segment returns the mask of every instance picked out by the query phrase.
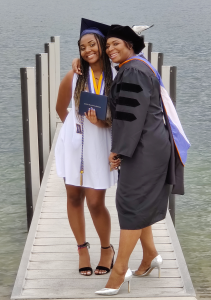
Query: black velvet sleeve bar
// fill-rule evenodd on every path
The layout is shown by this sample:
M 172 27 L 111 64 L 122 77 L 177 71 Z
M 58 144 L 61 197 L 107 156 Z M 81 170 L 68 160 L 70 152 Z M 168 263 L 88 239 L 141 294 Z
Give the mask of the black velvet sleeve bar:
M 117 83 L 116 88 L 117 95 L 116 100 L 116 105 L 115 112 L 113 116 L 112 135 L 113 135 L 112 152 L 120 154 L 125 156 L 132 157 L 133 154 L 141 137 L 142 132 L 143 128 L 145 122 L 150 101 L 150 95 L 152 87 L 152 82 L 149 76 L 134 68 L 126 68 L 121 76 L 121 80 Z

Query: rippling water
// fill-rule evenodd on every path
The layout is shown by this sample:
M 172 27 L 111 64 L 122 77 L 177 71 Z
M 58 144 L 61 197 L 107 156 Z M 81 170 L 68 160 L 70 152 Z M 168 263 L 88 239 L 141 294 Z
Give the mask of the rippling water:
M 134 0 L 99 0 L 58 1 L 54 0 L 37 1 L 33 0 L 0 0 L 0 171 L 0 295 L 0 299 L 9 299 L 24 246 L 27 233 L 25 201 L 24 172 L 22 138 L 21 104 L 19 67 L 35 66 L 35 54 L 43 51 L 43 44 L 49 41 L 51 35 L 61 35 L 61 77 L 69 70 L 72 58 L 77 56 L 77 43 L 81 17 L 89 18 L 106 23 L 135 24 L 156 24 L 153 28 L 146 32 L 145 40 L 153 42 L 153 50 L 163 52 L 165 64 L 178 66 L 177 85 L 177 109 L 185 131 L 192 145 L 185 170 L 186 195 L 177 197 L 176 212 L 176 227 L 192 279 L 199 299 L 211 299 L 211 186 L 210 182 L 211 174 L 211 119 L 210 115 L 211 111 L 211 74 L 210 70 L 211 62 L 211 0 L 170 0 L 150 0 L 146 1 Z

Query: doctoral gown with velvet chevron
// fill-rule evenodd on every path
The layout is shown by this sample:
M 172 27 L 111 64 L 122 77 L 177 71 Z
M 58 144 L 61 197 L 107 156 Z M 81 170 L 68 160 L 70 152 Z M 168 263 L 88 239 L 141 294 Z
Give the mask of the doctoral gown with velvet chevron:
M 169 164 L 172 150 L 169 131 L 166 125 L 161 103 L 160 90 L 159 82 L 150 68 L 140 61 L 134 60 L 122 65 L 112 85 L 109 98 L 110 102 L 113 122 L 112 127 L 112 147 L 111 152 L 119 154 L 122 158 L 121 167 L 116 196 L 116 203 L 120 225 L 120 229 L 131 230 L 142 229 L 155 223 L 165 218 L 167 207 L 170 188 L 167 178 Z

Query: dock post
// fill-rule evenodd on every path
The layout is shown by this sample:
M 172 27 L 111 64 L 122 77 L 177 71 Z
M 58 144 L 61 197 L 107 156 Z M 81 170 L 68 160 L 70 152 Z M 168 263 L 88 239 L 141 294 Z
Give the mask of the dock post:
M 40 187 L 39 160 L 38 145 L 37 122 L 36 94 L 35 79 L 35 68 L 27 67 L 29 68 L 20 68 L 21 83 L 22 105 L 22 113 L 23 135 L 24 158 L 25 170 L 25 182 L 26 198 L 27 220 L 28 230 L 30 226 L 38 195 Z
M 177 67 L 173 66 L 162 66 L 162 80 L 164 85 L 166 89 L 169 94 L 170 98 L 171 98 L 174 105 L 176 108 L 176 81 Z M 169 202 L 169 209 L 172 220 L 174 225 L 175 225 L 175 195 L 171 194 L 170 193 Z
M 48 53 L 48 60 L 49 80 L 49 100 L 50 120 L 50 146 L 52 146 L 52 144 L 54 136 L 56 129 L 56 82 L 56 75 L 55 71 L 56 69 L 55 50 L 55 42 L 45 43 L 45 53 Z
M 55 73 L 56 79 L 55 77 L 56 83 L 55 87 L 56 89 L 56 98 L 57 100 L 58 93 L 60 82 L 60 36 L 52 36 L 51 38 L 51 42 L 54 42 L 55 46 Z
M 54 42 L 55 46 L 55 77 L 56 83 L 55 87 L 56 89 L 55 94 L 56 92 L 55 100 L 57 101 L 58 94 L 60 83 L 60 36 L 52 36 L 51 38 L 51 42 Z M 60 120 L 60 119 L 56 111 L 56 125 Z
M 151 52 L 151 63 L 156 70 L 157 70 L 160 75 L 161 75 L 163 63 L 163 53 L 157 52 Z
M 151 62 L 151 58 L 152 46 L 154 44 L 147 42 L 145 42 L 145 48 L 143 50 L 144 55 L 146 59 L 150 62 Z
M 49 96 L 48 73 L 48 53 L 36 54 L 36 76 L 37 98 L 37 110 L 38 132 L 39 158 L 40 174 L 40 180 L 41 182 L 44 173 L 48 158 L 50 150 L 50 136 L 49 127 L 50 129 L 49 122 Z

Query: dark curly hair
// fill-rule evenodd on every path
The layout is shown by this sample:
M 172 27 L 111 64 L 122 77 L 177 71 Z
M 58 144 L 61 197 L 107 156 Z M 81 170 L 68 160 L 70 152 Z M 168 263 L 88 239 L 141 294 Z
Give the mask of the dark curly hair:
M 105 84 L 105 95 L 109 95 L 110 88 L 112 83 L 112 75 L 111 64 L 105 50 L 106 48 L 106 39 L 101 36 L 97 34 L 93 33 L 96 39 L 98 47 L 99 53 L 101 48 L 102 56 L 103 68 Z M 78 44 L 80 56 L 80 62 L 82 75 L 79 76 L 77 81 L 74 95 L 76 110 L 78 110 L 80 102 L 80 96 L 81 92 L 85 90 L 86 83 L 87 83 L 89 68 L 89 63 L 82 58 L 80 48 L 80 43 L 81 39 L 79 39 Z

